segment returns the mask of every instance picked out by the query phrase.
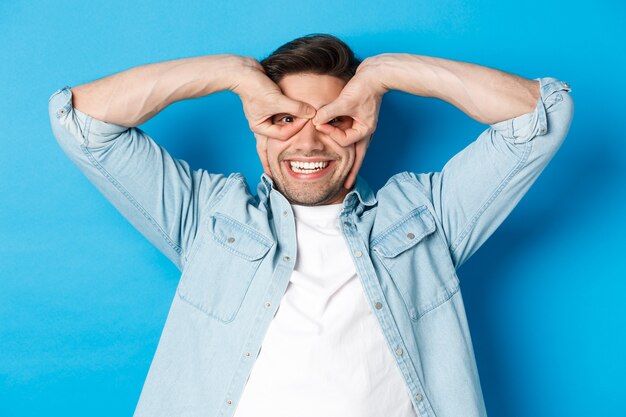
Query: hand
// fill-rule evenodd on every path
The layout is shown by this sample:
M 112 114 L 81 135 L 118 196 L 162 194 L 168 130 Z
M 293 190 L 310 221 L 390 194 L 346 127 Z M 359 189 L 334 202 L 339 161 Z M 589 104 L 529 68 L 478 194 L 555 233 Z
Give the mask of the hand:
M 288 139 L 300 130 L 308 120 L 316 114 L 316 109 L 309 104 L 291 99 L 283 95 L 278 85 L 265 75 L 262 65 L 253 58 L 244 57 L 242 70 L 235 85 L 231 88 L 242 100 L 245 115 L 249 123 L 250 128 L 255 135 L 267 136 L 282 140 Z M 294 123 L 283 125 L 276 125 L 272 123 L 272 116 L 280 113 L 287 113 L 298 117 Z
M 377 66 L 371 57 L 362 62 L 353 78 L 349 80 L 338 97 L 332 102 L 318 109 L 316 115 L 312 120 L 318 130 L 328 135 L 341 146 L 355 145 L 355 161 L 344 185 L 345 189 L 350 189 L 356 180 L 357 175 L 370 142 L 376 129 L 382 97 L 388 90 L 378 82 L 374 72 Z M 352 126 L 344 130 L 326 123 L 337 116 L 348 116 L 352 118 Z

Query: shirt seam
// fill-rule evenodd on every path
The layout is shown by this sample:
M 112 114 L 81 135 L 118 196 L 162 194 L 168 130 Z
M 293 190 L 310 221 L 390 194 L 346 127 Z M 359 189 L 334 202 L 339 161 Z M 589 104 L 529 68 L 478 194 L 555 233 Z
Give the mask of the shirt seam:
M 87 146 L 81 145 L 81 149 L 90 161 L 115 188 L 132 204 L 137 208 L 140 212 L 153 226 L 173 250 L 180 256 L 183 252 L 181 247 L 175 243 L 156 221 L 135 198 L 131 193 L 126 190 L 124 186 L 99 163 Z M 87 133 L 88 136 L 88 129 L 86 129 Z
M 473 229 L 479 219 L 492 203 L 500 194 L 504 188 L 508 185 L 511 180 L 521 169 L 527 160 L 533 146 L 533 141 L 527 141 L 524 146 L 524 152 L 517 163 L 499 184 L 489 197 L 476 212 L 467 225 L 460 234 L 453 242 L 450 249 L 453 254 L 462 242 Z
M 229 190 L 233 183 L 233 181 L 236 179 L 231 176 L 227 180 L 225 185 L 217 194 L 213 199 L 206 199 L 209 200 L 205 202 L 199 210 L 198 217 L 199 224 L 194 237 L 193 241 L 189 246 L 189 250 L 187 254 L 182 250 L 182 255 L 186 265 L 191 257 L 192 252 L 197 240 L 198 230 L 201 229 L 205 221 L 205 217 L 202 213 L 206 212 L 207 216 L 210 215 L 212 209 L 223 197 Z
M 124 186 L 100 164 L 90 151 L 88 147 L 89 143 L 89 137 L 91 133 L 91 128 L 93 117 L 85 113 L 86 117 L 83 138 L 84 141 L 82 146 L 84 154 L 88 157 L 91 162 L 126 198 L 129 201 L 136 207 L 153 226 L 172 249 L 187 263 L 189 259 L 189 254 L 184 251 L 180 245 L 176 244 L 160 225 L 135 198 L 131 193 L 127 191 Z M 228 181 L 226 186 L 218 193 L 213 201 L 209 200 L 203 205 L 198 214 L 199 223 L 202 224 L 203 220 L 202 215 L 202 211 L 209 211 L 222 197 L 232 183 L 232 181 Z M 192 247 L 195 242 L 196 237 L 194 235 L 194 241 L 190 245 L 190 252 Z M 110 146 L 115 146 L 117 141 L 113 140 Z M 135 129 L 134 126 L 128 129 Z

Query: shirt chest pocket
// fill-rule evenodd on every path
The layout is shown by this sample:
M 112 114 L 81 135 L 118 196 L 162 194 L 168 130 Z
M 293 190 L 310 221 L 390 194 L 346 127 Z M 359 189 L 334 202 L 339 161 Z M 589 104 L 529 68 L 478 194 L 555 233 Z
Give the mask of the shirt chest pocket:
M 178 294 L 184 300 L 210 316 L 224 322 L 232 322 L 239 310 L 253 278 L 261 262 L 274 242 L 252 228 L 225 215 L 218 213 L 207 220 L 202 234 L 187 263 L 178 287 Z
M 445 244 L 436 232 L 436 225 L 433 216 L 425 206 L 420 206 L 398 220 L 372 240 L 371 247 L 375 255 L 373 261 L 378 267 L 382 275 L 391 280 L 401 295 L 411 319 L 416 320 L 428 312 L 447 301 L 459 289 L 459 282 L 450 258 L 449 252 Z

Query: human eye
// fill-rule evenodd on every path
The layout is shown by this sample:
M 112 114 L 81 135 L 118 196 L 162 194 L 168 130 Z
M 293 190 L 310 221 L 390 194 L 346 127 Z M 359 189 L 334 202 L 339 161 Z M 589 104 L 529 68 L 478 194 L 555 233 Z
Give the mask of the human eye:
M 293 123 L 295 119 L 295 117 L 291 115 L 286 114 L 284 115 L 278 115 L 274 116 L 273 122 L 274 124 L 279 123 Z
M 335 117 L 326 123 L 334 126 L 344 125 L 343 124 L 348 122 L 350 119 L 349 117 L 339 116 L 337 117 Z

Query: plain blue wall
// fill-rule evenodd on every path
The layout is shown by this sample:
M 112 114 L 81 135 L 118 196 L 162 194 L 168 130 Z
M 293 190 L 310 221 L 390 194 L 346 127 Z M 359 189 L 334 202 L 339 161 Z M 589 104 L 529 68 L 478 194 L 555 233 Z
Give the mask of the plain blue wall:
M 349 43 L 360 58 L 385 52 L 405 52 L 473 62 L 532 78 L 551 76 L 570 83 L 576 112 L 568 139 L 537 182 L 491 239 L 459 271 L 487 407 L 492 417 L 625 416 L 626 324 L 624 301 L 626 270 L 624 262 L 626 156 L 623 101 L 625 91 L 624 2 L 523 1 L 509 2 L 447 0 L 378 2 L 312 1 L 308 2 L 188 1 L 176 5 L 161 1 L 36 1 L 0 2 L 0 92 L 0 242 L 0 416 L 131 416 L 153 355 L 179 278 L 178 270 L 127 223 L 64 155 L 51 134 L 47 111 L 48 98 L 58 88 L 84 83 L 140 64 L 215 53 L 234 53 L 262 58 L 284 42 L 312 32 L 331 32 Z M 384 97 L 377 133 L 361 173 L 377 189 L 395 172 L 440 170 L 444 163 L 487 128 L 442 101 L 393 92 Z M 255 186 L 262 171 L 239 99 L 232 93 L 223 92 L 209 97 L 177 103 L 141 127 L 179 159 L 220 172 L 241 171 Z

